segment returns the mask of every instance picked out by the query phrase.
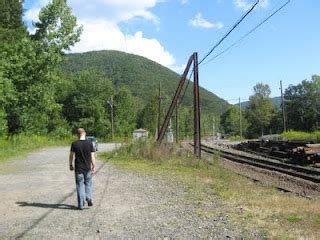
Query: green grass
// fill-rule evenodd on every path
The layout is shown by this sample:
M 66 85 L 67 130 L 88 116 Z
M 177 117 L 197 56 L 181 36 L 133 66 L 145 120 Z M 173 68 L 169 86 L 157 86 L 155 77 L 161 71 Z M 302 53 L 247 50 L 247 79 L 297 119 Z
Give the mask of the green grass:
M 40 148 L 44 147 L 62 145 L 68 144 L 72 141 L 72 137 L 63 139 L 60 139 L 52 137 L 45 136 L 31 135 L 19 134 L 21 135 L 15 135 L 8 138 L 0 138 L 0 163 L 11 159 L 17 157 L 23 156 L 28 153 Z
M 281 134 L 284 139 L 291 140 L 313 140 L 319 143 L 320 143 L 320 131 L 310 132 L 305 132 L 293 131 L 289 131 Z
M 291 215 L 287 217 L 287 221 L 291 223 L 297 223 L 302 221 L 304 219 L 300 216 L 296 215 Z
M 140 174 L 157 176 L 172 181 L 176 181 L 185 186 L 188 191 L 189 198 L 196 202 L 216 201 L 216 197 L 226 204 L 223 214 L 228 214 L 233 222 L 241 226 L 244 230 L 252 228 L 257 229 L 268 238 L 279 239 L 292 239 L 307 238 L 320 239 L 320 207 L 319 198 L 310 200 L 290 194 L 282 193 L 271 187 L 262 186 L 248 179 L 231 172 L 221 167 L 220 160 L 218 155 L 213 156 L 213 164 L 209 165 L 204 161 L 199 161 L 192 156 L 192 154 L 187 154 L 177 148 L 167 148 L 163 146 L 158 146 L 150 143 L 138 142 L 139 143 L 125 145 L 119 151 L 104 155 L 103 157 L 113 164 L 128 171 L 133 171 Z M 203 215 L 209 215 L 213 213 L 199 211 L 198 214 Z

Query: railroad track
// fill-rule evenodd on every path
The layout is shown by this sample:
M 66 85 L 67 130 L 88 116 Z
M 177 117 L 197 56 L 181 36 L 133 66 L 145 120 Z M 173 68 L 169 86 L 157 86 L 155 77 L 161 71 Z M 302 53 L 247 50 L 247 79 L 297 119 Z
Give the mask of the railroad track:
M 234 152 L 229 150 L 207 146 L 202 144 L 200 149 L 203 151 L 211 154 L 215 153 L 219 153 L 221 157 L 236 162 L 249 165 L 256 167 L 286 174 L 294 177 L 299 178 L 310 181 L 314 183 L 320 183 L 320 171 L 318 170 L 290 164 L 286 163 L 279 162 L 274 160 L 246 154 L 242 154 Z

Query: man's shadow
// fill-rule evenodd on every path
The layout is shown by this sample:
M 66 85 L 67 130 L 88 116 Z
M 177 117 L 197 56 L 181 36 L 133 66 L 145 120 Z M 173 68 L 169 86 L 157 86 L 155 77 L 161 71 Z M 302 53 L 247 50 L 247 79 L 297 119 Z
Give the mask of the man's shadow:
M 75 206 L 67 204 L 56 204 L 42 203 L 38 203 L 32 202 L 34 203 L 22 202 L 15 202 L 21 207 L 31 207 L 48 208 L 54 209 L 71 210 L 75 210 L 79 209 Z

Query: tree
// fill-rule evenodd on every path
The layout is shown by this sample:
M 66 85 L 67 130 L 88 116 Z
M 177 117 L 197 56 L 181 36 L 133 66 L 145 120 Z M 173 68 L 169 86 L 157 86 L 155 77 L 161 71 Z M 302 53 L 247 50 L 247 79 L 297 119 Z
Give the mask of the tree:
M 248 123 L 246 119 L 244 114 L 241 115 L 241 127 L 240 124 L 240 111 L 239 107 L 233 106 L 231 106 L 221 117 L 221 125 L 225 133 L 231 136 L 240 136 L 240 126 L 242 129 L 242 133 L 245 137 L 247 131 L 248 125 Z
M 0 15 L 0 41 L 1 43 L 14 41 L 22 36 L 26 35 L 26 29 L 22 21 L 23 9 L 22 5 L 23 1 L 19 0 L 0 0 L 0 10 L 1 8 Z
M 130 136 L 135 128 L 136 126 L 136 117 L 137 107 L 136 107 L 134 98 L 129 90 L 123 87 L 119 89 L 119 90 L 114 97 L 114 104 L 113 102 L 114 110 L 114 122 L 116 135 L 117 134 L 121 136 Z
M 251 126 L 250 127 L 251 135 L 253 135 L 257 136 L 258 134 L 256 130 L 256 126 L 260 126 L 260 131 L 261 135 L 264 135 L 264 131 L 266 127 L 268 127 L 273 116 L 273 107 L 272 102 L 270 98 L 271 91 L 269 86 L 267 84 L 259 83 L 254 86 L 254 94 L 249 98 L 250 100 L 247 116 Z
M 290 129 L 305 131 L 310 131 L 315 130 L 319 128 L 320 118 L 320 76 L 314 75 L 310 81 L 304 79 L 299 85 L 290 85 L 285 91 L 286 107 L 288 118 L 288 125 Z
M 0 15 L 0 28 L 17 29 L 23 27 L 23 23 L 22 19 L 23 9 L 22 5 L 23 1 L 19 0 L 0 0 L 0 10 L 1 8 Z
M 0 48 L 0 59 L 4 59 L 0 64 L 0 73 L 1 77 L 14 96 L 14 99 L 10 100 L 5 108 L 8 125 L 8 129 L 10 133 L 28 132 L 44 134 L 50 131 L 55 131 L 58 122 L 63 123 L 61 116 L 61 112 L 62 106 L 56 102 L 56 80 L 59 78 L 56 73 L 57 64 L 61 61 L 62 51 L 72 45 L 79 40 L 80 29 L 75 27 L 75 17 L 71 13 L 65 1 L 54 1 L 40 11 L 40 22 L 36 24 L 37 26 L 36 34 L 31 38 L 26 34 L 22 34 L 17 38 L 12 38 L 12 41 L 6 41 Z M 15 32 L 17 29 L 24 28 L 22 22 L 22 5 L 20 1 L 14 0 L 10 2 L 5 0 L 6 4 L 5 12 L 0 15 L 1 27 L 5 27 Z M 1 0 L 0 5 L 3 6 L 3 0 Z
M 82 26 L 78 27 L 77 24 L 77 20 L 75 16 L 73 16 L 70 8 L 67 4 L 67 0 L 51 0 L 53 1 L 43 8 L 41 10 L 39 14 L 39 21 L 34 24 L 36 31 L 32 38 L 36 40 L 41 42 L 44 48 L 49 52 L 60 53 L 64 50 L 69 50 L 74 44 L 80 40 L 80 36 L 82 31 Z
M 158 111 L 158 96 L 155 95 L 150 97 L 151 98 L 150 100 L 138 114 L 137 117 L 137 127 L 146 129 L 151 133 L 149 134 L 154 135 L 156 132 L 157 127 Z M 160 126 L 162 123 L 161 121 Z
M 88 133 L 101 137 L 105 137 L 111 133 L 110 115 L 109 114 L 107 101 L 114 93 L 112 82 L 102 74 L 93 70 L 88 70 L 79 73 L 69 80 L 73 82 L 69 87 L 68 95 L 63 102 L 63 115 L 66 117 L 67 121 L 71 123 L 72 128 L 85 127 Z

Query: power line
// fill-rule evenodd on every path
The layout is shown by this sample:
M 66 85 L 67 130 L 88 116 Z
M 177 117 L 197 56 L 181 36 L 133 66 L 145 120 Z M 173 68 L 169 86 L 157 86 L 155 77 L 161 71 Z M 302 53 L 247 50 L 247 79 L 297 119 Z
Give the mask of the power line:
M 256 1 L 247 12 L 243 15 L 241 17 L 231 28 L 218 42 L 218 43 L 213 46 L 212 48 L 199 63 L 199 65 L 217 48 L 231 33 L 246 17 L 250 14 L 259 2 L 259 0 L 256 0 Z
M 248 36 L 260 27 L 272 17 L 281 10 L 287 5 L 289 4 L 291 0 L 289 0 L 285 3 L 271 14 L 262 21 L 247 33 L 238 40 L 236 41 L 228 47 L 219 53 L 217 54 L 206 62 L 203 64 L 205 65 L 212 61 L 221 55 L 229 50 L 233 47 L 238 44 Z

